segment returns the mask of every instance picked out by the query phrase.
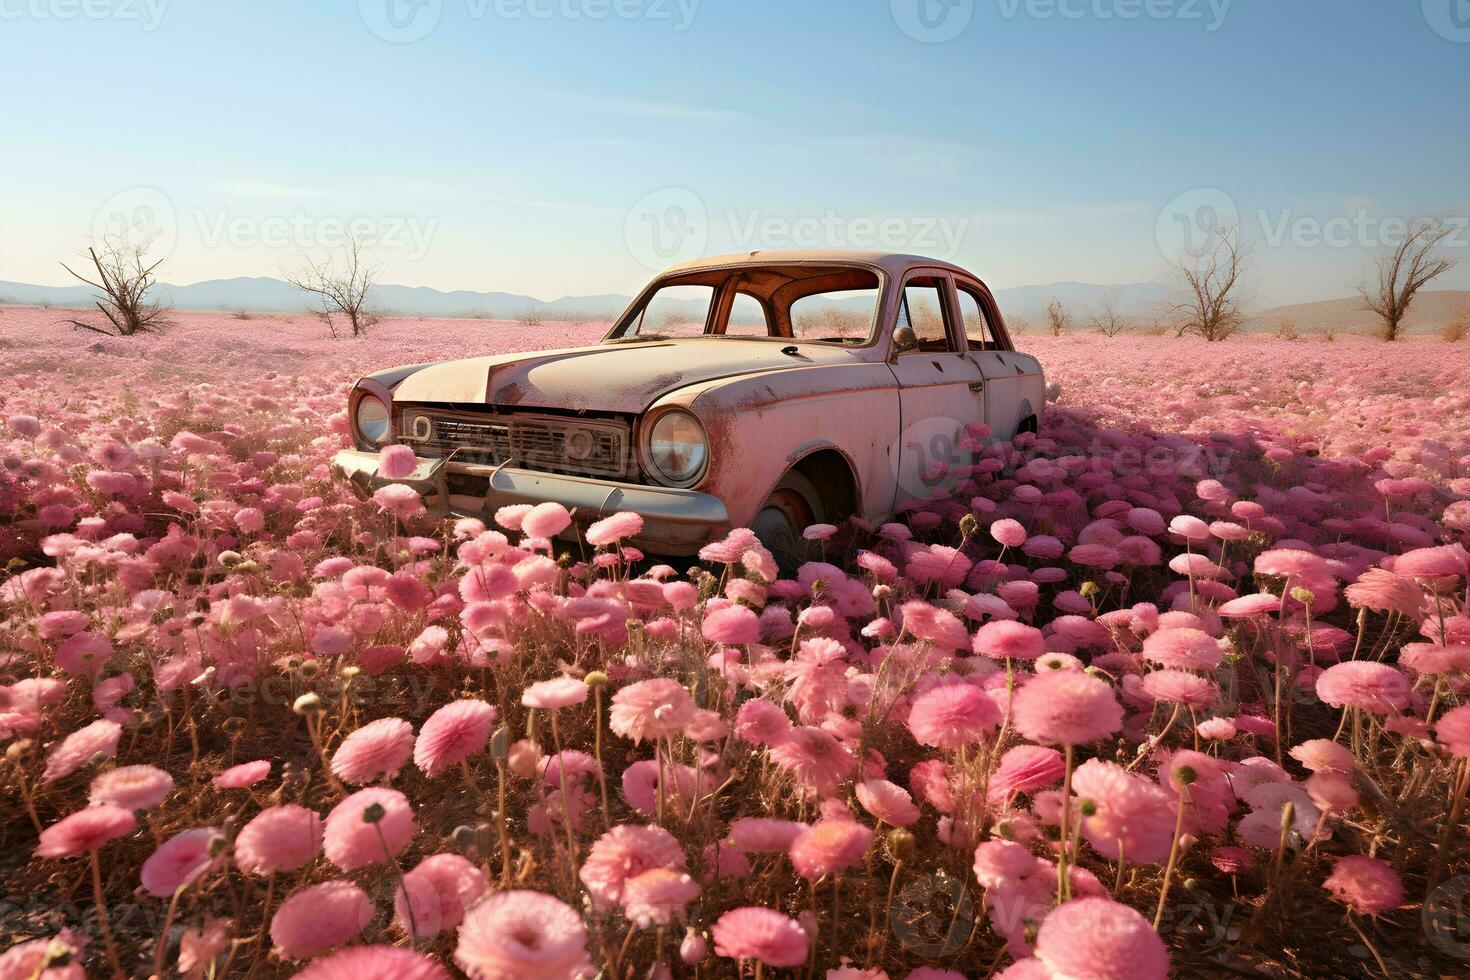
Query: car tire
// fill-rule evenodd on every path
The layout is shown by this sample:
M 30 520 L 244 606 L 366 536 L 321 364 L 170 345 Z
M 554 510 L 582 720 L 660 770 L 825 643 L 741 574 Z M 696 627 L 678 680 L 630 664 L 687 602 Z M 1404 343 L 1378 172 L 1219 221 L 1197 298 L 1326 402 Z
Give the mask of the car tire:
M 824 512 L 817 492 L 811 482 L 799 473 L 792 471 L 785 475 L 752 521 L 751 528 L 764 546 L 772 553 L 783 575 L 792 575 L 803 561 L 806 543 L 801 534 L 809 525 L 822 522 Z

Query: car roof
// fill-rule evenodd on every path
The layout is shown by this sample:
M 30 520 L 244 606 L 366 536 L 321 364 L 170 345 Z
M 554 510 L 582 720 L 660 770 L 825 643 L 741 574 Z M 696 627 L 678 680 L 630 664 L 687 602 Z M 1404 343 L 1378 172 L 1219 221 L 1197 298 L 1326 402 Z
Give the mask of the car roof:
M 971 276 L 968 270 L 949 262 L 918 255 L 870 250 L 827 248 L 806 249 L 763 249 L 702 258 L 677 265 L 665 270 L 664 275 L 692 272 L 708 269 L 786 264 L 830 265 L 836 263 L 856 263 L 881 269 L 891 275 L 898 276 L 915 267 L 941 268 Z

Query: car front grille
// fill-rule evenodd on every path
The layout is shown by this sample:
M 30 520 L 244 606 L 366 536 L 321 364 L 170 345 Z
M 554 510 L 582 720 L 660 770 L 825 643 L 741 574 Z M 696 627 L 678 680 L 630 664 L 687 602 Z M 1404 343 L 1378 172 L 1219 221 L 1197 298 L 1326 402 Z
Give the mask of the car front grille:
M 572 419 L 540 415 L 482 415 L 410 409 L 405 412 L 402 423 L 403 438 L 422 455 L 447 457 L 453 454 L 454 461 L 487 465 L 510 465 L 527 469 L 566 474 L 624 478 L 631 470 L 629 426 L 621 421 Z

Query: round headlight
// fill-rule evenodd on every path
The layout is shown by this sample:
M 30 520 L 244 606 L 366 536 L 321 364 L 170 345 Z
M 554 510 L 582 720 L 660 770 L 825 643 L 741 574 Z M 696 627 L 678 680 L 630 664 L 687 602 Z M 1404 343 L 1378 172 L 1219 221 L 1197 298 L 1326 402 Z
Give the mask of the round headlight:
M 367 442 L 376 447 L 382 445 L 388 437 L 390 426 L 390 416 L 388 408 L 381 400 L 372 396 L 364 396 L 358 400 L 355 411 L 355 424 L 358 431 Z
M 659 416 L 650 429 L 648 437 L 648 457 L 658 476 L 672 484 L 687 484 L 701 473 L 707 460 L 708 446 L 703 428 L 690 413 L 680 410 L 672 410 Z

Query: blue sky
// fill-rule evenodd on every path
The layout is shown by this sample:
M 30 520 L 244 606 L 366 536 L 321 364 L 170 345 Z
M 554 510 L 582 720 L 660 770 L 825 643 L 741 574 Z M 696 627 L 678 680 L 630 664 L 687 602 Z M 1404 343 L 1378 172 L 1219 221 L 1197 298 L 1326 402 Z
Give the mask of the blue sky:
M 1470 207 L 1470 0 L 779 0 L 0 0 L 0 79 L 6 92 L 0 174 L 0 280 L 65 283 L 60 265 L 103 228 L 147 228 L 167 281 L 277 274 L 335 246 L 351 222 L 376 239 L 389 282 L 553 296 L 632 291 L 665 259 L 787 243 L 896 246 L 956 259 L 999 287 L 1059 281 L 1160 281 L 1200 208 L 1228 209 L 1256 248 L 1255 299 L 1263 305 L 1349 295 L 1394 219 Z M 1470 261 L 1439 285 L 1470 289 Z M 1456 251 L 1470 258 L 1470 233 L 1458 234 Z

